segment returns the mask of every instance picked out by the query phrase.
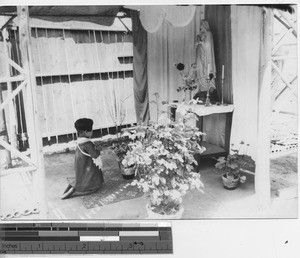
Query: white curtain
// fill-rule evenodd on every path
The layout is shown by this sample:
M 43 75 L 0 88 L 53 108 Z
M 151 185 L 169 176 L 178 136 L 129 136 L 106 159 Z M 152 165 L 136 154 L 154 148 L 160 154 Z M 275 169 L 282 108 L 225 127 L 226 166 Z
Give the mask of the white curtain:
M 261 31 L 262 23 L 261 8 L 252 6 L 231 6 L 232 52 L 232 84 L 234 109 L 231 134 L 231 144 L 234 144 L 234 147 L 239 149 L 240 145 L 238 144 L 242 141 L 250 145 L 247 150 L 247 154 L 256 159 L 257 136 L 258 120 L 258 107 L 259 85 L 259 71 L 260 57 Z M 240 151 L 246 151 L 247 146 L 245 145 L 241 147 L 246 149 Z
M 190 5 L 185 6 L 165 5 L 129 5 L 124 8 L 136 10 L 140 12 L 140 20 L 144 28 L 147 32 L 152 33 L 156 32 L 162 25 L 164 21 L 175 27 L 185 27 L 191 22 L 194 17 L 196 6 Z
M 161 101 L 165 100 L 170 101 L 177 100 L 182 101 L 184 97 L 184 93 L 180 92 L 178 93 L 176 89 L 183 84 L 179 72 L 175 67 L 174 64 L 181 62 L 187 66 L 191 65 L 194 61 L 195 50 L 194 45 L 197 33 L 199 33 L 201 19 L 204 19 L 204 6 L 197 6 L 196 8 L 194 17 L 188 25 L 184 27 L 173 27 L 170 22 L 165 19 L 162 21 L 162 25 L 153 33 L 148 33 L 148 77 L 150 108 L 150 121 L 156 121 L 157 113 L 157 106 L 150 102 L 156 99 L 154 93 L 158 92 L 160 94 L 159 103 L 159 109 L 162 110 L 167 109 L 161 105 Z

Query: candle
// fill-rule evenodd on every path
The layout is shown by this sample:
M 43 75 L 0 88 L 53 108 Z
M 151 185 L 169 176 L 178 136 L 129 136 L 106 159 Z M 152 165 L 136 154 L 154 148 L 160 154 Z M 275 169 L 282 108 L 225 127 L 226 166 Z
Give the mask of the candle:
M 207 72 L 207 76 L 209 79 L 210 67 L 210 63 L 208 63 Z
M 222 65 L 222 79 L 224 79 L 224 65 Z

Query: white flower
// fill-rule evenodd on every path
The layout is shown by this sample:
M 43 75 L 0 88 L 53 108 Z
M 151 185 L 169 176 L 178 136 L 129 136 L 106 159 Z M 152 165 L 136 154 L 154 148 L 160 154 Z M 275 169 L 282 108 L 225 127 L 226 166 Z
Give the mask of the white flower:
M 187 191 L 189 188 L 190 187 L 186 184 L 182 184 L 181 186 L 180 184 L 180 189 L 184 191 Z
M 181 194 L 178 190 L 174 190 L 170 191 L 170 198 L 173 200 L 177 201 L 179 203 L 183 202 L 182 201 Z
M 162 177 L 160 179 L 161 183 L 165 185 L 166 183 L 166 179 Z
M 153 200 L 157 200 L 160 195 L 159 189 L 158 191 L 157 189 L 152 192 L 152 196 Z
M 165 125 L 163 126 L 170 124 L 171 121 L 170 118 L 169 118 L 167 113 L 164 113 L 160 115 L 158 119 L 158 124 L 161 125 Z
M 240 180 L 241 183 L 245 183 L 246 181 L 246 176 L 242 176 L 241 175 Z
M 152 181 L 155 185 L 159 185 L 160 179 L 161 178 L 157 175 L 156 175 L 152 177 Z
M 177 183 L 175 179 L 176 178 L 172 178 L 171 183 L 171 184 L 174 189 L 177 185 Z
M 154 140 L 153 142 L 153 146 L 157 147 L 162 145 L 162 142 L 158 140 Z
M 172 159 L 176 159 L 181 162 L 183 162 L 182 156 L 177 153 L 176 152 L 173 156 L 172 154 Z
M 180 113 L 183 117 L 184 116 L 187 114 L 187 109 L 184 102 L 183 102 L 177 106 L 176 112 Z

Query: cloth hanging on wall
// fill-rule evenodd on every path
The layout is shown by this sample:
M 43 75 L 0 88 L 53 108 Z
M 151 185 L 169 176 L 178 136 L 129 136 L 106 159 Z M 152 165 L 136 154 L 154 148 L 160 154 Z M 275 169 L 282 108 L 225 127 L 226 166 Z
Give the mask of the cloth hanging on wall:
M 216 68 L 216 76 L 215 80 L 218 93 L 221 100 L 222 94 L 221 86 L 222 80 L 222 65 L 224 65 L 224 79 L 223 94 L 224 102 L 227 103 L 232 104 L 232 82 L 231 73 L 232 75 L 231 54 L 232 49 L 231 42 L 231 7 L 222 5 L 206 5 L 205 8 L 205 19 L 209 24 L 211 33 L 212 33 L 214 41 L 214 48 Z
M 131 10 L 132 23 L 133 37 L 133 57 L 134 91 L 134 96 L 137 122 L 141 121 L 142 122 L 148 122 L 150 118 L 149 110 L 148 87 L 147 62 L 147 33 L 141 24 L 138 11 Z
M 194 43 L 200 27 L 200 22 L 204 17 L 204 6 L 196 6 L 195 14 L 191 22 L 186 27 L 174 27 L 170 25 L 170 23 L 164 20 L 161 27 L 154 33 L 148 33 L 148 74 L 149 96 L 149 100 L 151 101 L 156 99 L 154 93 L 159 92 L 159 110 L 166 110 L 166 106 L 161 105 L 162 100 L 172 101 L 175 100 L 182 101 L 184 97 L 184 92 L 177 92 L 177 88 L 182 85 L 182 79 L 179 72 L 174 65 L 178 63 L 184 63 L 188 67 L 194 62 L 195 54 Z M 151 121 L 156 121 L 157 114 L 156 105 L 150 102 L 150 114 Z
M 182 6 L 160 5 L 150 5 L 152 6 L 144 5 L 138 6 L 125 6 L 125 8 L 136 10 L 140 11 L 140 20 L 144 28 L 147 32 L 152 33 L 156 32 L 162 25 L 164 21 L 175 27 L 184 27 L 188 25 L 192 20 L 195 14 L 196 6 Z
M 121 5 L 103 6 L 98 5 L 90 6 L 79 6 L 81 5 L 73 6 L 68 5 L 64 6 L 57 5 L 59 6 L 29 6 L 29 13 L 30 17 L 35 17 L 44 20 L 55 22 L 61 22 L 74 20 L 79 21 L 87 21 L 102 25 L 110 26 L 114 23 L 115 17 L 121 8 Z M 17 9 L 15 6 L 4 6 L 0 8 L 0 13 L 16 13 Z
M 223 94 L 224 103 L 232 104 L 232 95 L 231 78 L 232 74 L 231 59 L 231 33 L 230 6 L 208 5 L 205 8 L 205 19 L 208 23 L 214 40 L 215 65 L 215 82 L 219 100 L 220 102 Z M 204 140 L 225 148 L 225 150 L 229 150 L 230 144 L 230 127 L 226 120 L 230 118 L 225 114 L 217 114 L 208 117 L 204 117 L 203 122 L 203 130 L 206 134 Z M 222 90 L 222 65 L 224 65 L 224 79 L 223 92 Z
M 232 28 L 232 72 L 233 102 L 235 107 L 233 115 L 231 138 L 231 143 L 238 147 L 241 140 L 250 145 L 247 150 L 247 154 L 252 156 L 253 159 L 256 159 L 257 134 L 258 122 L 258 113 L 259 81 L 259 70 L 261 42 L 262 14 L 261 8 L 252 6 L 231 6 Z

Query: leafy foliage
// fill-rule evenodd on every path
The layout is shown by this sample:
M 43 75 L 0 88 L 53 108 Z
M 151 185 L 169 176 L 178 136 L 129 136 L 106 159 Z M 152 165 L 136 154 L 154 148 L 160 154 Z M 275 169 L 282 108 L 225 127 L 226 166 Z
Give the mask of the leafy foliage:
M 184 121 L 173 122 L 168 118 L 164 117 L 159 119 L 157 124 L 143 125 L 139 125 L 126 134 L 133 141 L 129 145 L 129 150 L 121 163 L 125 166 L 129 166 L 134 165 L 140 180 L 135 180 L 132 184 L 136 185 L 143 190 L 150 202 L 150 206 L 155 212 L 163 214 L 171 214 L 178 210 L 182 201 L 182 197 L 191 189 L 196 189 L 201 190 L 203 185 L 200 179 L 200 174 L 193 171 L 193 164 L 198 164 L 194 157 L 195 153 L 201 153 L 206 149 L 197 142 L 202 134 L 197 128 L 191 128 L 185 125 Z
M 227 177 L 233 177 L 233 178 L 240 174 L 240 170 L 241 168 L 250 167 L 254 167 L 255 163 L 253 159 L 248 155 L 244 154 L 239 154 L 239 150 L 233 149 L 232 150 L 233 154 L 228 154 L 227 158 L 223 157 L 220 157 L 215 165 L 216 168 L 221 169 L 225 169 L 227 173 Z M 244 181 L 247 179 L 243 176 L 242 181 Z M 240 144 L 242 145 L 244 144 L 243 140 Z

